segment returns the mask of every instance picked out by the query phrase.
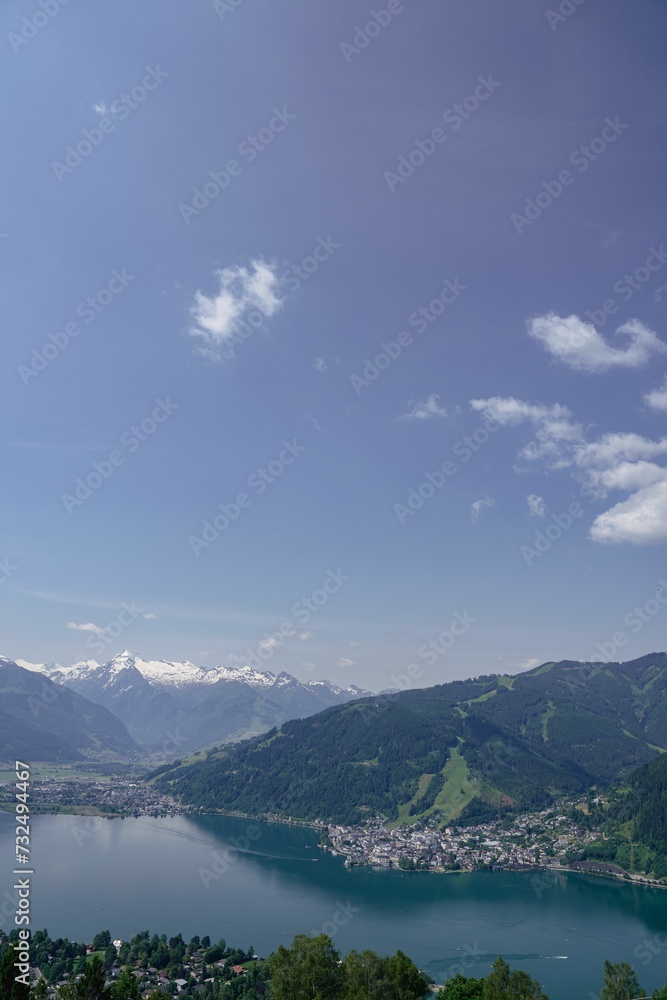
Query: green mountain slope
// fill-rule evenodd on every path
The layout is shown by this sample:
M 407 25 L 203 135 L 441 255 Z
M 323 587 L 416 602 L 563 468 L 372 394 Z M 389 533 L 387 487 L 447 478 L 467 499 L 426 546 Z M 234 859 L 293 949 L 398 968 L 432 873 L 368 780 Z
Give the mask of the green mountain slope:
M 0 658 L 0 760 L 13 761 L 17 759 L 68 762 L 83 760 L 127 759 L 139 756 L 140 748 L 131 738 L 122 723 L 106 709 L 69 690 L 54 683 L 42 674 L 26 670 L 8 659 Z
M 207 808 L 352 823 L 379 813 L 392 822 L 434 814 L 444 823 L 505 809 L 545 805 L 554 794 L 577 792 L 614 779 L 625 770 L 657 757 L 656 746 L 667 746 L 667 655 L 658 652 L 626 664 L 585 664 L 569 661 L 544 665 L 514 678 L 492 676 L 363 700 L 332 708 L 308 719 L 288 722 L 281 729 L 217 753 L 206 761 L 176 769 L 160 777 L 160 786 L 187 801 Z

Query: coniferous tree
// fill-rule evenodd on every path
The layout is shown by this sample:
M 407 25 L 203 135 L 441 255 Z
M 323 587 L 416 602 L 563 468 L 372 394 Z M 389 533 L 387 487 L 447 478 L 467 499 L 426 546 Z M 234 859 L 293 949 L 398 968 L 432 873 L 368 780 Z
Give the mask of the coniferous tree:
M 98 955 L 95 955 L 88 963 L 82 977 L 76 985 L 76 994 L 77 1000 L 109 1000 L 109 994 L 105 987 L 105 982 L 106 976 L 104 966 Z

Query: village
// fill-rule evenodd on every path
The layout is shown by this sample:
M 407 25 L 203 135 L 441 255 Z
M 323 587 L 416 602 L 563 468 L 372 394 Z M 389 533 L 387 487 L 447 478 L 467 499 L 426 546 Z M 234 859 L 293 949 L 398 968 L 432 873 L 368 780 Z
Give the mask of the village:
M 261 961 L 257 955 L 245 956 L 248 960 L 241 964 L 230 958 L 223 958 L 207 965 L 202 951 L 194 951 L 187 955 L 179 977 L 171 979 L 155 967 L 133 969 L 132 974 L 137 980 L 142 1000 L 153 997 L 157 994 L 195 997 L 205 992 L 208 984 L 225 981 L 246 976 L 253 961 Z M 107 970 L 105 987 L 111 987 L 118 979 L 121 972 L 121 964 L 115 963 Z M 71 982 L 68 977 L 47 987 L 47 995 L 54 1000 L 60 997 L 60 990 Z M 119 953 L 123 944 L 122 940 L 114 940 L 113 945 Z M 93 953 L 93 947 L 89 944 L 86 949 L 89 958 Z
M 360 827 L 329 825 L 327 838 L 322 847 L 344 857 L 346 866 L 365 865 L 376 867 L 393 867 L 409 871 L 472 871 L 480 869 L 525 869 L 563 866 L 568 856 L 572 855 L 601 836 L 600 832 L 587 830 L 557 808 L 467 827 L 448 826 L 439 830 L 434 818 L 414 827 L 403 826 L 395 828 L 376 822 Z
M 161 816 L 182 814 L 196 810 L 179 805 L 174 799 L 157 791 L 153 786 L 142 781 L 140 775 L 133 779 L 125 776 L 99 779 L 78 780 L 56 777 L 47 777 L 32 782 L 30 793 L 31 813 L 58 812 L 71 813 L 82 812 L 135 817 L 144 815 Z M 0 784 L 0 807 L 4 803 L 14 805 L 14 781 Z

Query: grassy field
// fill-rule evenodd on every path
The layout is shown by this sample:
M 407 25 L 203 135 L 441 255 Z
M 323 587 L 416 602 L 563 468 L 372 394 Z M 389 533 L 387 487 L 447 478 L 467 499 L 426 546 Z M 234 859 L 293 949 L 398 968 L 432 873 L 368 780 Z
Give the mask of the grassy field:
M 452 748 L 450 758 L 443 770 L 446 779 L 444 786 L 436 798 L 434 805 L 427 814 L 437 811 L 442 814 L 442 826 L 447 825 L 456 819 L 473 798 L 479 789 L 479 782 L 471 776 L 467 763 L 456 748 Z
M 551 719 L 556 713 L 556 708 L 551 700 L 548 703 L 548 707 L 541 719 L 543 741 L 548 741 L 548 726 Z
M 453 748 L 450 753 L 450 757 L 442 772 L 445 779 L 444 785 L 430 808 L 416 815 L 410 816 L 409 811 L 412 805 L 418 805 L 425 794 L 434 776 L 430 774 L 421 774 L 417 791 L 410 801 L 400 806 L 398 818 L 389 824 L 389 828 L 395 828 L 403 824 L 412 824 L 424 818 L 433 816 L 440 819 L 440 825 L 444 827 L 455 821 L 463 810 L 476 795 L 482 793 L 482 784 L 471 775 L 467 764 L 457 748 Z
M 108 812 L 101 808 L 93 805 L 57 804 L 42 802 L 32 804 L 30 809 L 31 815 L 45 814 L 48 815 L 68 815 L 97 816 L 113 818 L 120 814 Z M 0 802 L 0 811 L 14 813 L 15 811 L 15 806 L 13 802 Z
M 387 825 L 392 829 L 404 824 L 409 824 L 414 823 L 420 818 L 419 815 L 409 816 L 409 810 L 413 804 L 417 804 L 426 792 L 430 783 L 434 776 L 433 774 L 422 774 L 419 780 L 418 788 L 412 799 L 408 802 L 400 806 L 397 820 Z
M 114 775 L 111 771 L 112 765 L 97 765 L 83 762 L 67 764 L 57 764 L 49 762 L 31 762 L 30 772 L 32 781 L 49 779 L 75 781 L 106 781 L 113 777 L 125 774 L 129 769 L 127 765 L 120 764 L 114 767 Z M 0 782 L 10 782 L 15 780 L 15 772 L 14 765 L 3 763 L 0 767 Z M 147 771 L 149 768 L 137 767 L 135 771 Z M 108 766 L 110 773 L 103 773 Z

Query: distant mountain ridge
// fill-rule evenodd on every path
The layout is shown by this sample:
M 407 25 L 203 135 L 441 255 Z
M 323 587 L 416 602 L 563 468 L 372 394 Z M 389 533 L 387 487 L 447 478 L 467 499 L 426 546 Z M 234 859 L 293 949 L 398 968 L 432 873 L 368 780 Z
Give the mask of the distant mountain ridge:
M 629 769 L 656 758 L 667 746 L 667 654 L 653 653 L 628 663 L 549 662 L 518 676 L 489 676 L 357 701 L 329 709 L 311 718 L 288 722 L 279 729 L 233 748 L 222 749 L 208 760 L 177 768 L 159 777 L 159 786 L 196 805 L 257 815 L 277 815 L 355 823 L 375 814 L 396 822 L 432 817 L 442 823 L 485 818 L 509 808 L 518 809 L 549 803 L 554 795 L 578 792 L 613 781 Z
M 288 673 L 261 672 L 249 666 L 235 667 L 219 666 L 208 668 L 187 661 L 145 660 L 125 650 L 105 663 L 89 660 L 66 666 L 53 663 L 35 664 L 22 660 L 16 662 L 25 669 L 44 675 L 54 682 L 106 708 L 120 719 L 137 742 L 156 752 L 168 745 L 171 756 L 198 750 L 219 743 L 245 738 L 265 731 L 290 719 L 306 717 L 329 707 L 371 694 L 353 685 L 344 689 L 326 680 L 299 681 Z
M 20 758 L 31 762 L 37 760 L 67 762 L 90 760 L 114 760 L 141 759 L 141 748 L 130 736 L 122 722 L 105 708 L 91 702 L 75 692 L 61 687 L 44 675 L 26 670 L 11 660 L 0 656 L 0 760 L 11 761 Z

